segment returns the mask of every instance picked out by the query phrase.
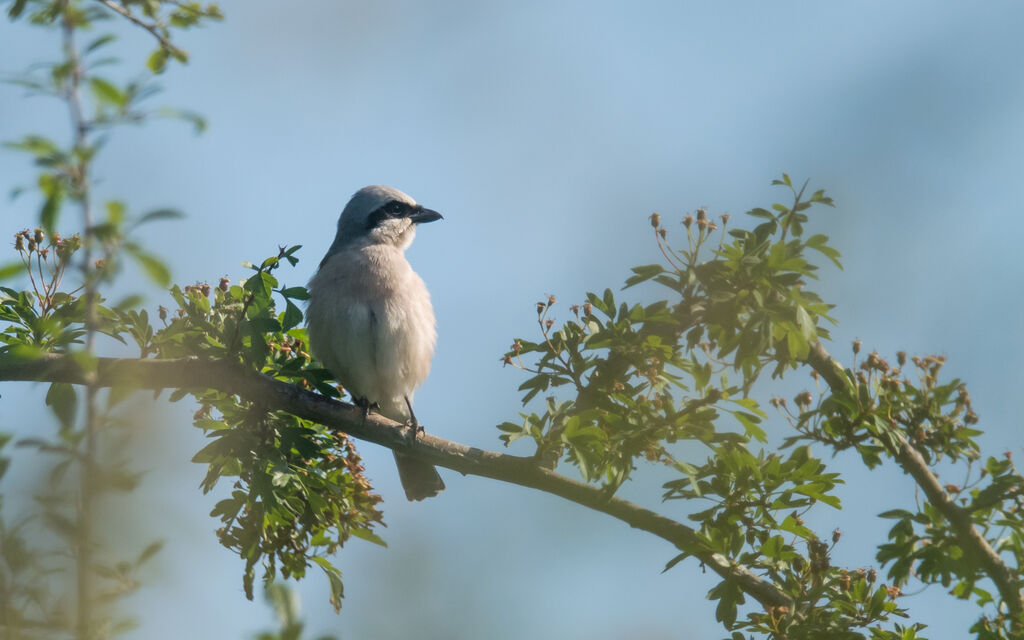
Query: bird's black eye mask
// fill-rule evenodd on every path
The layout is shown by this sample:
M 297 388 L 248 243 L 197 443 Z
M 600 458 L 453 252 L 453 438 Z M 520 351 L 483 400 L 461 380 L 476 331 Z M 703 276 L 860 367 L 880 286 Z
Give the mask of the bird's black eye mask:
M 377 227 L 383 221 L 390 218 L 394 218 L 407 217 L 413 214 L 418 207 L 396 200 L 392 200 L 379 207 L 371 213 L 367 220 L 367 230 L 372 229 Z

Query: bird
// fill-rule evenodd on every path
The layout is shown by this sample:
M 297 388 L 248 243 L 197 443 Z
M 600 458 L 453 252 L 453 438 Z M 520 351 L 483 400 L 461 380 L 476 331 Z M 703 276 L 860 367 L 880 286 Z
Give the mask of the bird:
M 443 219 L 440 213 L 424 207 L 402 191 L 389 186 L 371 185 L 356 191 L 339 216 L 336 236 L 308 285 L 309 299 L 306 314 L 308 341 L 313 356 L 329 370 L 365 413 L 372 408 L 387 418 L 413 426 L 413 439 L 420 428 L 412 409 L 413 393 L 428 376 L 437 337 L 436 324 L 428 288 L 406 259 L 405 251 L 411 244 L 419 225 Z M 411 502 L 433 497 L 446 487 L 434 465 L 396 451 L 394 455 L 405 494 Z

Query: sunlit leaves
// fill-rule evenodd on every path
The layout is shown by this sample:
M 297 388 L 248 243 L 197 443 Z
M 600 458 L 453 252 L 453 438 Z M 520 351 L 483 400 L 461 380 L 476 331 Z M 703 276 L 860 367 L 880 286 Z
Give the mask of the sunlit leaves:
M 332 605 L 339 607 L 343 593 L 340 573 L 327 560 L 351 535 L 381 544 L 373 529 L 382 517 L 375 507 L 381 498 L 371 493 L 354 446 L 342 435 L 288 414 L 270 412 L 230 394 L 194 389 L 192 394 L 203 408 L 196 415 L 195 424 L 206 431 L 211 440 L 192 460 L 208 466 L 202 489 L 211 492 L 222 478 L 231 477 L 234 488 L 230 498 L 220 501 L 211 515 L 223 521 L 217 535 L 222 544 L 238 553 L 246 563 L 243 581 L 247 595 L 252 593 L 258 567 L 266 580 L 279 575 L 300 579 L 313 562 L 322 568 L 329 578 Z M 304 330 L 299 327 L 303 315 L 294 301 L 309 298 L 304 286 L 282 286 L 276 274 L 281 265 L 297 263 L 297 246 L 280 249 L 279 253 L 257 264 L 244 263 L 253 272 L 236 286 L 224 280 L 216 287 L 202 284 L 171 288 L 171 294 L 180 309 L 152 337 L 152 347 L 162 358 L 190 355 L 238 361 L 269 375 L 337 397 L 325 370 L 311 368 Z

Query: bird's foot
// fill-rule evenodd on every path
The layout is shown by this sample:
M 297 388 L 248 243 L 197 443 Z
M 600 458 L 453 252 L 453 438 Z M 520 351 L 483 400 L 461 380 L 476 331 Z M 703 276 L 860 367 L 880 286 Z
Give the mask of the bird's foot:
M 406 426 L 410 428 L 410 443 L 415 443 L 417 436 L 421 433 L 425 432 L 424 428 L 419 424 L 414 412 L 413 411 L 411 403 L 408 397 L 404 397 L 409 413 L 410 417 L 406 422 Z
M 362 409 L 362 417 L 364 425 L 371 409 L 379 409 L 379 404 L 376 402 L 369 402 L 365 396 L 353 397 L 353 403 L 358 407 Z

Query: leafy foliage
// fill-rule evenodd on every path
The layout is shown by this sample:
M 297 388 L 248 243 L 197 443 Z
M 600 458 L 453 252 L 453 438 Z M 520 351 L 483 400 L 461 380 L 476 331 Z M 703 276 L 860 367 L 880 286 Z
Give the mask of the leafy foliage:
M 830 545 L 804 523 L 805 514 L 819 504 L 841 508 L 833 489 L 843 481 L 815 456 L 809 442 L 837 451 L 855 449 L 869 469 L 887 458 L 907 462 L 900 443 L 908 440 L 928 464 L 977 460 L 977 418 L 961 381 L 939 382 L 942 357 L 913 358 L 919 383 L 900 378 L 907 356 L 901 352 L 894 368 L 874 352 L 855 370 L 839 373 L 846 384 L 814 396 L 806 390 L 793 398 L 794 414 L 784 398 L 772 398 L 770 404 L 795 432 L 777 452 L 754 447 L 768 441 L 762 425 L 768 414 L 751 395 L 766 368 L 774 378 L 811 363 L 814 346 L 829 338 L 830 306 L 806 287 L 816 278 L 815 256 L 823 256 L 839 267 L 839 254 L 822 234 L 805 234 L 810 207 L 833 204 L 822 190 L 807 196 L 785 175 L 774 183 L 790 190 L 793 204 L 748 210 L 753 228 L 728 228 L 728 214 L 714 222 L 703 208 L 684 218 L 685 248 L 675 249 L 658 213 L 650 217 L 662 263 L 635 267 L 624 288 L 653 283 L 668 291 L 668 298 L 647 304 L 617 302 L 612 290 L 587 294 L 585 303 L 569 307 L 574 318 L 558 328 L 550 317 L 555 297 L 537 303 L 540 341 L 517 339 L 502 360 L 531 374 L 520 388 L 525 406 L 547 393 L 540 410 L 522 414 L 523 422 L 498 425 L 506 445 L 528 436 L 534 443 L 537 460 L 551 467 L 561 461 L 574 465 L 586 481 L 600 482 L 612 494 L 644 461 L 667 465 L 680 475 L 665 483 L 664 499 L 710 504 L 688 515 L 699 526 L 700 542 L 668 561 L 667 570 L 698 551 L 718 553 L 751 570 L 786 593 L 793 604 L 738 616 L 746 593 L 727 578 L 707 595 L 718 602 L 716 616 L 739 640 L 747 632 L 774 638 L 918 638 L 923 625 L 900 625 L 893 620 L 910 615 L 898 603 L 902 586 L 912 579 L 944 584 L 956 598 L 975 596 L 979 605 L 997 606 L 971 629 L 981 638 L 1017 638 L 1019 617 L 1002 614 L 1007 603 L 979 584 L 993 580 L 992 568 L 967 552 L 952 513 L 926 501 L 917 512 L 894 509 L 880 515 L 897 520 L 888 542 L 879 545 L 877 561 L 889 567 L 889 584 L 878 584 L 874 569 L 833 567 L 828 554 L 842 536 L 836 529 Z M 986 487 L 946 485 L 980 531 L 1013 531 L 989 541 L 999 554 L 1021 566 L 1021 479 L 1009 462 L 990 459 L 976 482 L 989 477 Z M 702 462 L 694 457 L 701 446 L 708 454 Z
M 224 524 L 216 533 L 222 544 L 238 553 L 246 562 L 244 580 L 247 597 L 252 598 L 255 568 L 262 564 L 264 581 L 271 582 L 279 569 L 283 577 L 301 578 L 312 563 L 320 567 L 330 580 L 332 604 L 340 609 L 343 591 L 340 573 L 328 559 L 352 535 L 383 545 L 373 529 L 381 520 L 378 496 L 372 493 L 353 443 L 343 434 L 283 412 L 274 412 L 219 390 L 190 390 L 200 405 L 194 423 L 207 432 L 212 441 L 193 457 L 193 461 L 209 465 L 202 489 L 210 492 L 221 477 L 234 478 L 232 496 L 218 502 L 211 514 Z M 328 371 L 310 366 L 310 356 L 305 351 L 306 331 L 297 326 L 303 318 L 294 302 L 309 297 L 304 287 L 281 287 L 273 273 L 283 262 L 296 263 L 298 246 L 283 249 L 258 265 L 248 264 L 253 273 L 235 286 L 223 278 L 216 288 L 205 284 L 172 288 L 171 295 L 180 306 L 163 328 L 138 346 L 163 358 L 191 356 L 234 360 L 267 374 L 336 397 L 340 393 L 330 385 Z M 283 301 L 284 310 L 278 313 L 275 295 Z M 186 391 L 177 390 L 171 400 L 181 399 Z

